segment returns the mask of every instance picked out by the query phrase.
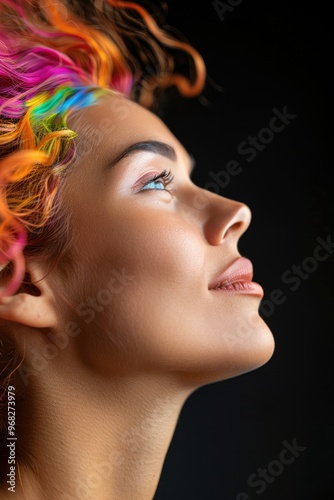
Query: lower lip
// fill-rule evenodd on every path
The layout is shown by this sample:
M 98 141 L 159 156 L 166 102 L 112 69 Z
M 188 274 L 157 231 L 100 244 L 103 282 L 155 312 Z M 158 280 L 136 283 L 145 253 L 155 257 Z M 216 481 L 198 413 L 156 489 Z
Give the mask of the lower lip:
M 215 292 L 234 293 L 252 295 L 263 297 L 264 293 L 263 289 L 258 283 L 252 282 L 237 282 L 233 283 L 217 288 L 212 289 L 209 291 Z

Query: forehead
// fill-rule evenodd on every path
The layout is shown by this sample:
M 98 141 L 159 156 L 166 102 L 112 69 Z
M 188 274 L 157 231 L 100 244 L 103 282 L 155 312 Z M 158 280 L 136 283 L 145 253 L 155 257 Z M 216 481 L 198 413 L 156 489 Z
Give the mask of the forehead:
M 126 147 L 136 142 L 148 140 L 154 140 L 166 142 L 172 145 L 180 155 L 188 157 L 187 153 L 180 143 L 160 118 L 150 111 L 122 96 L 115 94 L 107 94 L 99 99 L 95 104 L 74 113 L 68 118 L 68 126 L 78 134 L 75 140 L 78 159 L 88 159 L 99 157 L 102 161 L 117 155 Z

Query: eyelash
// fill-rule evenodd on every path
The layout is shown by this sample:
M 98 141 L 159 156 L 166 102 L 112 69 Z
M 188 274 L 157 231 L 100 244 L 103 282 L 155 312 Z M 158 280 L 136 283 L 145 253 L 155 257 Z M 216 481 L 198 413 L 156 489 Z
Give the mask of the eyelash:
M 141 188 L 140 191 L 151 190 L 156 190 L 152 188 L 144 189 L 146 185 L 147 185 L 158 180 L 161 180 L 163 185 L 164 185 L 164 188 L 173 182 L 174 178 L 174 174 L 173 176 L 170 169 L 167 173 L 167 171 L 165 170 L 164 169 L 161 173 L 148 180 L 143 183 Z M 166 191 L 168 190 L 164 189 L 162 189 Z

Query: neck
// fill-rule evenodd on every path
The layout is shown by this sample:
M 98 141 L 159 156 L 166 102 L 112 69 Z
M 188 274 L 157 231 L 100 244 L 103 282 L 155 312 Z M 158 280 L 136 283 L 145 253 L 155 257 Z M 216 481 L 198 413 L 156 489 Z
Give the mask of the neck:
M 16 498 L 39 500 L 96 499 L 103 500 L 122 499 L 151 500 L 157 488 L 165 458 L 183 405 L 191 391 L 183 388 L 170 378 L 150 374 L 129 376 L 110 380 L 80 378 L 78 371 L 74 377 L 41 372 L 36 380 L 27 387 L 24 399 L 21 403 L 24 408 L 24 416 L 18 405 L 17 412 L 17 437 L 18 448 L 28 451 L 17 464 Z

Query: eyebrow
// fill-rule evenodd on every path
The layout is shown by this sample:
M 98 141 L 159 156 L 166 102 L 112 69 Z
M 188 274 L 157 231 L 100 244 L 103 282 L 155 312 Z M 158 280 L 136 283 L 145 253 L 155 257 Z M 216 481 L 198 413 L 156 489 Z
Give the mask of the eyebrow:
M 108 169 L 113 167 L 122 160 L 126 157 L 136 153 L 145 152 L 150 152 L 164 157 L 169 159 L 175 163 L 177 159 L 177 155 L 175 149 L 170 145 L 166 143 L 160 141 L 150 140 L 142 141 L 133 144 L 124 149 L 121 153 L 108 164 Z M 189 154 L 190 166 L 190 170 L 189 175 L 191 175 L 195 167 L 195 161 L 193 156 Z

